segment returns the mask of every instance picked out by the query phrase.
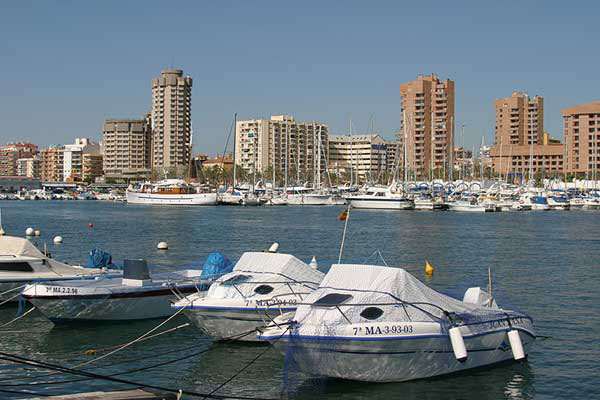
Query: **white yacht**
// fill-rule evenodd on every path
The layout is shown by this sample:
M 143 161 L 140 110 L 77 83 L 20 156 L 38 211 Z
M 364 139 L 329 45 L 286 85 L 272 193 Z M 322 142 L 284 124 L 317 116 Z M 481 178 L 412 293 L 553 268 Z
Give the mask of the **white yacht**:
M 178 301 L 172 306 L 177 309 L 184 308 L 184 313 L 196 326 L 209 335 L 219 339 L 234 338 L 245 341 L 256 341 L 256 330 L 266 326 L 276 317 L 286 312 L 295 311 L 299 303 L 318 286 L 325 274 L 291 255 L 266 252 L 248 252 L 243 254 L 231 273 L 224 275 L 211 285 L 207 294 L 193 294 Z
M 469 288 L 462 301 L 434 291 L 403 269 L 368 265 L 336 265 L 332 266 L 317 290 L 308 295 L 296 311 L 279 317 L 259 335 L 259 339 L 269 341 L 286 356 L 286 366 L 297 365 L 301 371 L 314 375 L 368 382 L 397 382 L 425 378 L 457 372 L 510 360 L 524 360 L 531 349 L 536 338 L 531 318 L 527 314 L 499 308 L 487 292 L 479 288 Z
M 496 208 L 496 205 L 486 204 L 482 204 L 478 202 L 476 198 L 467 199 L 469 198 L 462 198 L 453 202 L 449 202 L 448 205 L 450 211 L 473 212 L 494 212 Z
M 383 209 L 406 210 L 410 210 L 415 208 L 415 202 L 404 195 L 393 193 L 389 187 L 384 188 L 376 187 L 370 187 L 365 194 L 359 194 L 346 198 L 346 199 L 352 208 L 373 209 Z
M 439 197 L 435 198 L 429 193 L 418 193 L 413 200 L 414 204 L 416 210 L 439 210 L 446 209 L 447 207 L 442 198 Z
M 0 293 L 32 282 L 47 281 L 91 279 L 105 277 L 118 277 L 122 275 L 122 271 L 114 269 L 98 268 L 90 268 L 62 263 L 48 257 L 38 249 L 27 239 L 9 236 L 0 236 Z M 12 292 L 2 297 L 6 298 L 13 296 Z
M 290 205 L 331 205 L 330 197 L 332 197 L 327 193 L 316 192 L 311 189 L 307 188 L 294 188 L 292 189 L 288 189 L 287 196 L 287 203 Z
M 217 201 L 217 193 L 206 193 L 200 192 L 198 188 L 189 184 L 183 180 L 179 179 L 166 179 L 156 183 L 147 182 L 127 190 L 126 195 L 127 202 L 133 204 L 177 205 L 215 205 Z

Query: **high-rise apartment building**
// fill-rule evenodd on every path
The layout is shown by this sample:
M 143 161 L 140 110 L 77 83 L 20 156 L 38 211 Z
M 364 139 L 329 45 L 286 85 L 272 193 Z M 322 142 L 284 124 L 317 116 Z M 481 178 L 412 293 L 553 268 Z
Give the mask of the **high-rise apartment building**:
M 401 102 L 403 115 L 400 132 L 397 137 L 400 148 L 400 165 L 402 169 L 406 159 L 406 167 L 410 175 L 425 178 L 429 177 L 434 169 L 440 171 L 447 167 L 452 153 L 453 141 L 453 131 L 455 104 L 454 92 L 455 88 L 454 81 L 448 79 L 442 81 L 434 74 L 425 76 L 419 75 L 417 79 L 400 85 Z
M 496 114 L 495 139 L 495 144 L 511 145 L 536 144 L 543 144 L 544 120 L 544 97 L 536 96 L 532 98 L 520 92 L 513 92 L 511 97 L 496 99 L 494 103 Z
M 149 178 L 151 169 L 151 128 L 148 118 L 138 120 L 116 119 L 111 119 L 106 121 L 103 126 L 103 169 L 106 177 L 115 179 L 142 178 Z
M 49 148 L 45 149 L 40 152 L 41 158 L 41 179 L 45 182 L 58 182 L 63 181 L 64 147 L 60 146 L 50 146 Z
M 235 156 L 236 163 L 249 173 L 256 172 L 262 173 L 275 172 L 285 180 L 302 182 L 309 181 L 319 183 L 321 174 L 325 172 L 328 147 L 328 125 L 317 122 L 303 122 L 294 120 L 293 116 L 287 115 L 271 116 L 271 120 L 261 119 L 238 121 L 236 125 L 236 133 Z
M 17 176 L 17 160 L 24 158 L 33 158 L 37 153 L 37 146 L 28 142 L 20 142 L 16 143 L 10 143 L 0 147 L 0 176 Z
M 377 134 L 366 134 L 364 135 L 332 135 L 328 137 L 329 147 L 329 172 L 334 173 L 345 172 L 348 176 L 352 175 L 353 181 L 357 182 L 368 180 L 374 182 L 381 180 L 387 169 L 387 155 L 388 143 Z
M 590 103 L 577 105 L 562 110 L 563 126 L 567 171 L 576 174 L 580 176 L 584 175 L 591 179 L 598 179 L 600 168 L 600 101 Z
M 152 168 L 158 168 L 187 167 L 190 161 L 192 140 L 191 133 L 191 105 L 192 77 L 183 77 L 183 70 L 162 70 L 160 77 L 152 79 L 152 110 L 151 114 L 152 126 Z

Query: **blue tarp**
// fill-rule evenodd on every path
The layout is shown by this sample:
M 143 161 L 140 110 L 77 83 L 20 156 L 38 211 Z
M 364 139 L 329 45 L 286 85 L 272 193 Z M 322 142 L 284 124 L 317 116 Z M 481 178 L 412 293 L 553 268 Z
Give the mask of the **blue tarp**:
M 214 252 L 209 254 L 205 263 L 202 268 L 201 279 L 214 279 L 220 276 L 233 270 L 233 263 L 224 255 L 218 252 Z
M 88 255 L 87 266 L 91 268 L 113 268 L 114 266 L 112 262 L 112 255 L 109 253 L 99 249 L 92 249 Z

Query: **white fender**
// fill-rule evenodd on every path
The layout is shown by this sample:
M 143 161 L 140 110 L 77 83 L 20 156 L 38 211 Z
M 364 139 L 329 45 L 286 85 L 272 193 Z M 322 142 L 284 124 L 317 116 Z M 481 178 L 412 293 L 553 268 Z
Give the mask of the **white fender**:
M 467 352 L 465 344 L 459 327 L 454 327 L 449 329 L 449 333 L 452 346 L 455 357 L 459 362 L 464 362 L 467 358 Z
M 518 330 L 514 329 L 508 331 L 508 337 L 511 347 L 514 359 L 518 361 L 524 359 L 525 355 L 521 339 Z

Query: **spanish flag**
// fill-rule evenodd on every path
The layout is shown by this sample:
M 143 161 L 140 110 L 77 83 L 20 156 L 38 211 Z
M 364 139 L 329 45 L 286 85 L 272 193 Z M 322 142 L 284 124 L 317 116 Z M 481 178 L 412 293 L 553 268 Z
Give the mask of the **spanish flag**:
M 347 208 L 338 216 L 338 220 L 343 221 L 345 221 L 348 217 L 348 208 Z

